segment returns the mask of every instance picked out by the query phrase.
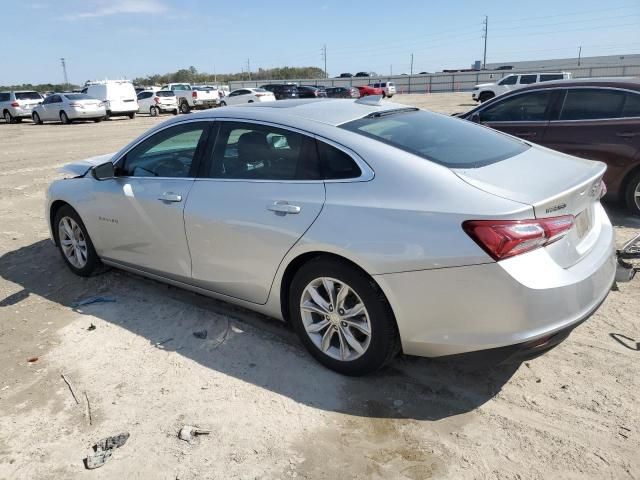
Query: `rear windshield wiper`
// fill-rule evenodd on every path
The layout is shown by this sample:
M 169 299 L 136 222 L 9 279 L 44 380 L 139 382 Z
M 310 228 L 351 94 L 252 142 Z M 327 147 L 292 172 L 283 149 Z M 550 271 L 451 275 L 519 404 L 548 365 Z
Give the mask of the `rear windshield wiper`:
M 413 107 L 406 107 L 408 108 L 403 108 L 387 110 L 383 111 L 375 112 L 367 115 L 362 118 L 379 118 L 397 114 L 411 112 L 420 110 L 419 108 Z

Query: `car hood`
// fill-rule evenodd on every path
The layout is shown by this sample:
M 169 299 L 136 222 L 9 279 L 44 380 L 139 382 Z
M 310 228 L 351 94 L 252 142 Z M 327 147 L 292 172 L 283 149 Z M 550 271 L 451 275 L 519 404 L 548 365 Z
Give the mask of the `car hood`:
M 58 172 L 63 173 L 71 174 L 74 176 L 79 177 L 85 175 L 89 169 L 95 166 L 103 164 L 112 159 L 116 152 L 113 153 L 105 154 L 88 158 L 83 160 L 67 164 L 59 169 Z

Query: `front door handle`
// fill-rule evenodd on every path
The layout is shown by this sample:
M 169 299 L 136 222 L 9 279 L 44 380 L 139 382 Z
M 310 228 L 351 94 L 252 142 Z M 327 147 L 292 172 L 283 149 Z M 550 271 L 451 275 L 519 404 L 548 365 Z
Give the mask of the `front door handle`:
M 285 201 L 277 201 L 267 206 L 267 210 L 282 214 L 297 214 L 301 212 L 301 207 L 296 205 L 292 205 Z
M 182 200 L 182 196 L 178 194 L 176 194 L 172 192 L 165 192 L 157 199 L 166 202 L 181 202 Z
M 521 138 L 528 138 L 535 137 L 537 134 L 537 132 L 533 131 L 527 131 L 525 132 L 519 132 L 515 133 L 515 136 L 517 136 Z
M 615 134 L 617 135 L 615 136 L 626 138 L 631 138 L 640 135 L 640 132 L 619 132 Z

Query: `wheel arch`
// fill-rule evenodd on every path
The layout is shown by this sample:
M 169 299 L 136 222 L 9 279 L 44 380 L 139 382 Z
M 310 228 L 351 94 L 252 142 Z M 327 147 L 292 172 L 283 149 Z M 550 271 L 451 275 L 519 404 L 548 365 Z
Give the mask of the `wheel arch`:
M 620 184 L 620 189 L 617 196 L 620 201 L 625 201 L 626 197 L 626 193 L 629 183 L 634 176 L 640 172 L 640 163 L 632 168 L 627 172 L 623 178 L 622 182 Z
M 59 245 L 57 236 L 55 233 L 55 227 L 54 223 L 55 217 L 57 213 L 63 206 L 68 206 L 73 209 L 77 212 L 69 203 L 63 200 L 57 200 L 53 201 L 49 209 L 49 223 L 51 227 L 51 232 L 54 243 L 58 246 Z

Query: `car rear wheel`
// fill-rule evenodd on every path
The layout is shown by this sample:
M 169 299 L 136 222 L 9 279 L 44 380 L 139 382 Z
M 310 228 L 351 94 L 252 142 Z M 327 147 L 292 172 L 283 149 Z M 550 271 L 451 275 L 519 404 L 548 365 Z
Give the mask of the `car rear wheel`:
M 184 100 L 183 100 L 180 105 L 180 109 L 181 113 L 186 114 L 188 114 L 190 111 L 190 107 L 186 100 L 185 102 Z
M 71 122 L 67 115 L 64 111 L 61 111 L 59 117 L 60 115 L 60 120 L 62 124 L 70 124 Z
M 34 112 L 32 115 L 32 120 L 34 124 L 40 125 L 43 123 L 41 119 L 38 114 L 39 113 Z
M 104 117 L 99 117 L 101 118 L 96 118 L 92 120 L 96 123 L 98 123 L 102 122 L 102 121 Z
M 290 290 L 289 311 L 292 324 L 302 342 L 314 358 L 327 367 L 345 375 L 363 375 L 381 368 L 400 351 L 399 337 L 391 309 L 381 291 L 368 276 L 354 267 L 335 260 L 319 257 L 302 266 L 293 279 Z
M 152 106 L 151 108 L 150 106 L 150 116 L 154 117 L 158 116 L 158 109 L 156 107 Z
M 636 215 L 640 215 L 640 172 L 636 172 L 630 179 L 627 184 L 625 194 L 625 198 L 626 204 L 629 210 Z
M 91 240 L 83 223 L 76 211 L 67 205 L 60 208 L 56 214 L 53 225 L 59 250 L 64 261 L 71 270 L 78 275 L 87 277 L 99 272 L 102 267 L 102 263 L 98 257 Z
M 129 119 L 133 119 L 132 120 L 135 118 L 136 114 L 135 112 L 128 114 Z
M 4 119 L 7 124 L 11 124 L 15 123 L 15 119 L 14 118 L 9 111 L 5 111 L 3 115 Z
M 489 100 L 495 96 L 493 93 L 489 92 L 481 92 L 479 96 L 479 101 L 482 103 Z

